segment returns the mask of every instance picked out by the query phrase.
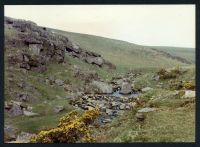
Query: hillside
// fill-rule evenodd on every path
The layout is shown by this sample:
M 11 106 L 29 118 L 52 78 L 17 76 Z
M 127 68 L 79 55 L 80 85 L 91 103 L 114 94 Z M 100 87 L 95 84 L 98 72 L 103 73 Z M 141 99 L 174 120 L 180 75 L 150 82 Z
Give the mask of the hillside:
M 169 48 L 166 50 L 162 47 L 146 47 L 118 40 L 83 34 L 61 31 L 39 26 L 33 22 L 5 17 L 4 28 L 5 45 L 4 66 L 5 64 L 4 107 L 4 118 L 5 122 L 4 131 L 4 141 L 11 143 L 48 143 L 115 142 L 195 142 L 195 76 L 194 51 L 187 53 L 187 49 Z M 185 53 L 180 52 L 185 49 Z
M 163 51 L 172 55 L 176 56 L 181 57 L 191 62 L 191 63 L 195 63 L 195 49 L 193 48 L 175 47 L 171 47 L 157 46 L 149 46 L 150 48 L 154 48 L 159 50 L 162 51 Z
M 66 36 L 71 40 L 74 42 L 76 42 L 82 47 L 88 50 L 96 52 L 100 54 L 106 59 L 117 65 L 118 70 L 131 69 L 147 69 L 165 67 L 171 67 L 179 65 L 181 66 L 183 65 L 187 65 L 187 64 L 180 62 L 180 61 L 165 57 L 162 53 L 152 50 L 151 47 L 147 47 L 134 44 L 123 41 L 117 40 L 101 37 L 91 35 L 75 33 L 62 31 L 53 29 L 53 31 Z M 182 57 L 187 59 L 187 57 L 191 59 L 191 60 L 194 59 L 194 50 L 188 50 L 184 49 L 187 51 L 184 55 L 182 51 L 172 50 L 169 49 L 170 53 L 174 54 L 175 53 L 176 53 Z M 158 48 L 161 49 L 163 48 Z

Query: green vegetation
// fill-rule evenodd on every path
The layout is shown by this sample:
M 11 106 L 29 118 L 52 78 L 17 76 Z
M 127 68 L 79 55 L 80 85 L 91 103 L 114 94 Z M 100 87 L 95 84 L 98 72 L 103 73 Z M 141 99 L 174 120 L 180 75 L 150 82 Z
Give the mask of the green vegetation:
M 193 48 L 175 47 L 171 47 L 157 46 L 148 46 L 156 49 L 157 49 L 161 51 L 163 51 L 170 54 L 174 56 L 176 56 L 184 58 L 193 63 L 195 63 L 195 49 Z
M 112 71 L 108 69 L 104 69 L 100 68 L 97 66 L 88 64 L 84 62 L 79 60 L 79 59 L 71 57 L 72 56 L 66 55 L 66 62 L 71 63 L 73 65 L 78 65 L 81 71 L 96 71 L 98 74 L 100 78 L 105 79 L 111 79 L 114 73 L 116 73 L 116 71 L 112 70 Z
M 84 34 L 75 33 L 62 31 L 53 29 L 53 31 L 61 34 L 66 36 L 72 41 L 78 44 L 83 48 L 92 51 L 96 52 L 100 54 L 106 59 L 113 63 L 117 66 L 117 70 L 118 72 L 122 72 L 133 69 L 146 69 L 144 68 L 152 69 L 159 68 L 172 67 L 180 65 L 181 66 L 186 64 L 184 64 L 178 61 L 167 58 L 163 56 L 157 56 L 157 53 L 149 48 L 131 43 L 130 43 L 123 41 L 106 38 L 102 37 Z
M 111 124 L 105 127 L 102 131 L 103 132 L 108 132 L 104 134 L 102 133 L 97 134 L 97 138 L 98 138 L 100 142 L 155 142 L 194 142 L 195 140 L 195 128 L 194 122 L 195 124 L 195 118 L 194 114 L 195 110 L 187 108 L 183 110 L 166 110 L 162 111 L 162 110 L 149 114 L 145 121 L 142 124 L 136 121 L 134 117 L 133 112 L 128 112 L 124 115 L 121 117 L 117 119 Z
M 74 98 L 80 90 L 85 86 L 85 82 L 79 77 L 74 77 L 74 71 L 75 67 L 79 68 L 80 72 L 86 73 L 90 71 L 95 71 L 102 80 L 107 81 L 111 80 L 115 76 L 122 75 L 129 71 L 140 74 L 134 77 L 134 87 L 139 90 L 150 86 L 151 90 L 144 92 L 140 92 L 139 98 L 136 109 L 126 111 L 120 116 L 115 118 L 112 122 L 106 125 L 92 128 L 93 136 L 86 136 L 86 140 L 81 142 L 91 142 L 95 140 L 98 142 L 188 142 L 195 142 L 195 98 L 182 98 L 184 94 L 184 90 L 195 90 L 195 68 L 194 64 L 188 65 L 175 59 L 168 58 L 151 49 L 154 48 L 185 59 L 194 63 L 194 59 L 195 53 L 194 49 L 185 48 L 163 47 L 154 47 L 142 46 L 123 41 L 90 35 L 61 31 L 52 29 L 54 32 L 63 34 L 82 48 L 101 54 L 107 60 L 116 65 L 116 70 L 101 68 L 92 64 L 88 64 L 78 59 L 66 54 L 65 63 L 61 64 L 52 63 L 48 65 L 48 70 L 42 74 L 17 68 L 13 66 L 8 67 L 7 59 L 5 62 L 5 100 L 10 102 L 15 96 L 16 92 L 25 92 L 32 97 L 34 101 L 24 103 L 33 108 L 33 112 L 38 113 L 38 116 L 31 117 L 25 116 L 9 117 L 5 114 L 5 122 L 12 124 L 21 131 L 40 134 L 34 142 L 66 142 L 66 138 L 69 137 L 67 141 L 71 142 L 75 142 L 81 138 L 75 134 L 70 134 L 69 127 L 71 122 L 77 126 L 71 127 L 78 133 L 83 133 L 84 128 L 87 133 L 88 126 L 83 124 L 80 119 L 85 117 L 76 116 L 74 120 L 65 121 L 61 131 L 58 125 L 60 118 L 68 118 L 65 114 L 75 109 L 69 103 L 69 98 Z M 144 122 L 138 122 L 135 116 L 138 110 L 145 107 L 155 107 L 156 111 L 148 113 Z M 68 91 L 63 86 L 59 86 L 55 84 L 48 84 L 47 79 L 51 76 L 63 80 L 65 85 L 69 84 L 71 89 Z M 36 88 L 35 89 L 27 91 L 18 85 L 22 80 Z M 16 32 L 11 29 L 5 28 L 5 37 L 11 38 L 16 36 Z M 17 54 L 23 49 L 14 48 L 5 51 L 5 55 L 13 54 Z M 65 108 L 62 112 L 54 113 L 54 107 L 61 105 Z M 63 141 L 63 130 L 69 133 Z M 156 80 L 152 78 L 159 75 L 160 79 Z M 48 134 L 52 134 L 53 138 L 48 138 Z M 84 126 L 78 126 L 77 122 L 81 123 Z M 173 69 L 175 67 L 180 67 L 181 73 L 177 68 Z M 83 110 L 77 109 L 78 113 Z
M 137 108 L 132 110 L 126 111 L 123 115 L 116 118 L 109 124 L 96 130 L 95 134 L 98 142 L 195 142 L 195 98 L 182 98 L 184 94 L 184 90 L 177 91 L 169 89 L 169 80 L 161 79 L 157 81 L 152 80 L 152 76 L 156 74 L 156 72 L 146 72 L 135 79 L 135 86 L 138 88 L 143 88 L 149 86 L 153 89 L 146 92 L 140 94 L 138 103 Z M 194 83 L 195 72 L 194 71 L 194 67 L 188 67 L 181 70 L 188 70 L 175 79 L 183 80 L 187 80 L 186 85 L 189 85 L 189 89 Z M 156 111 L 148 113 L 146 119 L 142 122 L 137 121 L 135 115 L 138 110 L 145 107 L 151 107 L 156 108 Z M 162 88 L 157 87 L 158 83 L 162 83 Z

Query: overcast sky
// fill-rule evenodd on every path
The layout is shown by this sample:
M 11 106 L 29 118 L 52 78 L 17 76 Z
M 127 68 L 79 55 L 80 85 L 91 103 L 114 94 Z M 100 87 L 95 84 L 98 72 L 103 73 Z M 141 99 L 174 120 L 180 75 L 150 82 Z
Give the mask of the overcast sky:
M 14 6 L 10 5 L 5 7 L 5 16 L 29 20 L 36 22 L 39 25 L 58 29 L 67 31 L 74 32 L 97 35 L 100 36 L 117 39 L 126 41 L 142 45 L 169 46 L 191 47 L 195 48 L 195 5 L 45 5 L 41 6 L 37 5 L 16 5 Z

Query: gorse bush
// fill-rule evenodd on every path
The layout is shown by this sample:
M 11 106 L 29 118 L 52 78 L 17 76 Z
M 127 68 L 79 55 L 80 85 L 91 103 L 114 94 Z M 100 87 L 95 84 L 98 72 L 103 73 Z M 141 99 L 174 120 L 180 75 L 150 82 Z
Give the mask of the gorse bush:
M 173 90 L 179 90 L 183 89 L 183 81 L 179 80 L 171 80 L 167 83 L 169 83 L 169 88 Z
M 195 90 L 195 85 L 194 81 L 187 81 L 175 80 L 171 80 L 170 79 L 169 84 L 170 89 L 175 90 Z
M 195 85 L 194 81 L 185 81 L 183 84 L 183 88 L 189 90 L 195 90 Z
M 178 67 L 170 70 L 167 70 L 163 68 L 158 71 L 157 74 L 158 74 L 160 79 L 165 79 L 176 78 L 177 76 L 182 74 L 181 69 Z
M 67 114 L 61 118 L 57 127 L 52 129 L 42 131 L 31 139 L 31 143 L 67 143 L 86 142 L 93 142 L 96 140 L 92 137 L 91 132 L 88 127 L 89 124 L 93 123 L 93 122 L 99 115 L 99 110 L 95 109 L 92 110 L 86 111 L 81 115 L 78 114 L 77 111 L 73 111 Z

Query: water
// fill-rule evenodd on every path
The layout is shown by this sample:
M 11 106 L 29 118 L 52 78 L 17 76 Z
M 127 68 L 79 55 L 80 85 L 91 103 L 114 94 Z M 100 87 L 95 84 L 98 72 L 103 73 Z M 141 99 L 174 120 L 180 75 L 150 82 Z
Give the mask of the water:
M 113 92 L 110 96 L 119 98 L 123 97 L 134 98 L 138 97 L 138 93 L 134 92 L 133 92 L 130 94 L 125 94 L 127 95 L 123 94 L 120 94 L 120 91 L 117 91 Z

